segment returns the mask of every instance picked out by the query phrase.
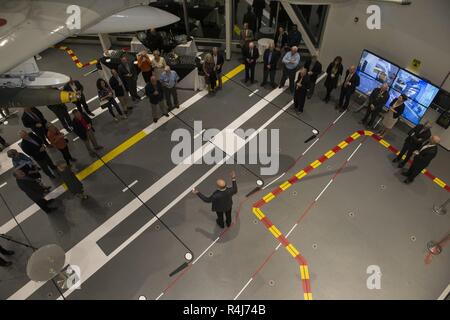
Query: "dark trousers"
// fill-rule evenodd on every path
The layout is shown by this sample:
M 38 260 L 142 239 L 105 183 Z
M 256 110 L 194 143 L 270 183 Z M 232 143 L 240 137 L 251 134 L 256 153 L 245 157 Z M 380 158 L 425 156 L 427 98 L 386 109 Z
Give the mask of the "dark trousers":
M 117 103 L 114 98 L 110 98 L 107 104 L 105 104 L 108 109 L 109 113 L 115 118 L 116 117 L 114 111 L 113 112 L 113 107 L 115 108 L 119 115 L 123 115 L 122 111 L 121 111 L 120 107 Z
M 127 78 L 127 87 L 129 91 L 132 98 L 135 99 L 140 99 L 137 92 L 137 80 L 133 78 Z
M 34 127 L 32 130 L 43 142 L 45 145 L 49 146 L 50 144 L 47 139 L 46 132 L 47 134 L 47 130 L 44 125 L 39 128 L 38 127 Z
M 175 107 L 179 107 L 178 97 L 177 95 L 177 91 L 175 87 L 171 88 L 164 87 L 163 89 L 167 106 L 169 110 L 169 111 Z M 173 100 L 173 105 L 172 102 L 172 98 Z
M 150 71 L 148 72 L 142 72 L 143 80 L 144 78 L 145 83 L 149 83 L 150 81 L 151 75 L 152 77 L 152 72 Z
M 250 77 L 251 82 L 254 82 L 255 67 L 256 63 L 245 63 L 245 81 L 248 81 Z
M 69 114 L 67 109 L 63 108 L 62 109 L 55 112 L 54 110 L 54 112 L 57 117 L 61 123 L 63 127 L 67 130 L 71 128 L 73 125 L 72 120 Z
M 84 94 L 82 94 L 80 98 L 75 104 L 79 112 L 80 111 L 82 113 L 86 112 L 86 113 L 90 114 L 91 112 L 88 105 Z M 84 108 L 84 112 L 83 110 Z
M 291 93 L 294 94 L 295 86 L 295 76 L 297 69 L 297 68 L 292 69 L 288 69 L 285 67 L 283 67 L 283 74 L 281 79 L 280 84 L 281 87 L 285 85 L 286 80 L 289 79 L 290 85 L 289 83 L 289 88 Z
M 307 93 L 303 91 L 302 91 L 299 93 L 296 92 L 294 96 L 294 105 L 297 110 L 301 112 L 303 112 L 304 107 L 306 99 L 306 95 Z
M 225 212 L 216 212 L 217 216 L 217 222 L 219 225 L 219 226 L 223 228 L 224 226 L 224 213 L 226 217 L 226 223 L 228 227 L 231 225 L 232 219 L 231 215 L 232 209 L 231 209 Z
M 52 178 L 54 177 L 52 170 L 56 170 L 56 167 L 46 152 L 45 151 L 45 155 L 43 155 L 43 157 L 39 159 L 34 158 L 34 159 L 39 166 L 44 172 L 46 175 Z
M 370 106 L 369 107 L 368 105 L 366 114 L 362 121 L 365 123 L 366 123 L 368 119 L 369 121 L 367 124 L 370 128 L 371 127 L 373 126 L 376 119 L 380 113 L 380 111 L 375 109 L 376 110 L 372 110 L 371 111 Z M 370 120 L 369 119 L 370 117 Z
M 68 146 L 67 146 L 63 149 L 59 149 L 59 150 L 63 156 L 63 157 L 65 160 L 68 166 L 69 165 L 70 167 L 70 160 L 73 160 L 73 158 L 70 153 Z
M 257 31 L 258 32 L 261 27 L 261 23 L 263 14 L 263 12 L 258 12 L 258 14 L 256 16 L 256 32 L 255 31 L 254 34 L 256 37 L 256 33 Z
M 341 89 L 340 97 L 338 105 L 338 107 L 343 109 L 345 110 L 348 108 L 350 101 L 351 96 L 353 93 L 350 89 L 343 86 Z
M 45 198 L 41 198 L 43 199 L 40 199 L 34 202 L 45 212 L 48 212 L 50 208 L 48 205 L 49 204 L 49 200 L 48 202 Z
M 411 181 L 412 182 L 421 172 L 421 171 L 426 168 L 422 166 L 418 166 L 413 162 L 411 166 L 407 172 L 406 174 L 407 176 L 407 180 Z
M 0 136 L 0 144 L 4 146 L 5 147 L 7 147 L 7 144 L 4 138 Z
M 267 69 L 269 68 L 264 68 L 263 73 L 263 83 L 264 85 L 267 81 L 268 76 L 270 78 L 270 82 L 273 86 L 275 84 L 275 80 L 276 70 L 275 68 Z
M 326 87 L 326 94 L 325 101 L 328 102 L 330 100 L 331 96 L 331 92 L 332 92 L 334 88 L 330 87 Z
M 307 98 L 310 99 L 311 99 L 314 93 L 315 88 L 317 79 L 316 77 L 310 77 L 310 86 L 307 94 Z
M 402 165 L 405 165 L 409 160 L 412 157 L 413 153 L 416 149 L 412 148 L 411 147 L 409 144 L 405 143 L 402 148 L 398 156 L 397 157 L 398 160 L 402 160 L 403 155 L 407 154 L 406 155 L 405 159 L 402 161 Z

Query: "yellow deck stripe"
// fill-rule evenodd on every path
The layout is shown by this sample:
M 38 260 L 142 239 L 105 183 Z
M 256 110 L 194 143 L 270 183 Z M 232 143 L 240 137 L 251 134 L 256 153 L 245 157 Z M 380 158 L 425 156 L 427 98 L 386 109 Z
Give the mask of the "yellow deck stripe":
M 331 150 L 329 151 L 324 155 L 329 159 L 335 155 L 335 152 L 334 152 Z
M 253 208 L 253 212 L 257 217 L 260 220 L 262 220 L 265 216 L 263 212 L 258 208 Z
M 342 149 L 343 149 L 348 146 L 348 143 L 344 141 L 343 141 L 337 146 Z
M 266 203 L 267 203 L 274 199 L 275 197 L 276 196 L 272 193 L 267 194 L 263 199 Z
M 314 168 L 316 168 L 321 165 L 321 162 L 319 160 L 317 160 L 315 161 L 310 165 Z
M 371 131 L 366 131 L 368 130 L 364 131 L 365 132 L 365 136 L 372 136 L 375 134 Z
M 307 175 L 307 173 L 303 170 L 301 171 L 300 172 L 296 174 L 296 176 L 299 180 L 303 178 L 303 177 Z
M 350 136 L 355 140 L 359 138 L 360 136 L 361 135 L 357 132 L 356 132 L 352 135 Z
M 446 184 L 446 183 L 441 180 L 442 179 L 437 178 L 436 177 L 433 181 L 440 186 L 440 187 L 445 188 Z
M 269 231 L 273 234 L 275 238 L 278 238 L 281 234 L 281 233 L 277 228 L 275 225 L 272 225 L 269 229 Z
M 304 300 L 313 300 L 312 297 L 312 293 L 310 292 L 306 293 L 304 293 Z
M 381 140 L 378 142 L 384 146 L 384 147 L 388 148 L 390 145 L 387 141 L 382 139 L 383 140 Z
M 300 267 L 301 279 L 305 280 L 309 280 L 310 279 L 309 274 L 308 266 L 306 265 L 301 265 Z
M 280 184 L 280 188 L 284 191 L 290 187 L 292 186 L 290 182 L 288 181 L 287 181 L 281 185 Z

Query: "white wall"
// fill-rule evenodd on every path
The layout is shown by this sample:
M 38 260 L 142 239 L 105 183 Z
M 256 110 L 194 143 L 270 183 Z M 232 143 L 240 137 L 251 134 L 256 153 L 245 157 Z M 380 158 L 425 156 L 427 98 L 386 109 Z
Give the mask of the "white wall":
M 409 66 L 414 57 L 422 62 L 419 74 L 436 85 L 440 86 L 450 69 L 450 0 L 412 0 L 412 5 L 404 5 L 392 4 L 379 1 L 351 0 L 343 3 L 332 4 L 330 7 L 320 50 L 319 58 L 325 66 L 337 55 L 342 55 L 345 68 L 352 64 L 357 65 L 363 49 L 367 49 L 388 59 L 405 68 Z M 368 5 L 377 4 L 381 9 L 381 30 L 369 30 L 366 25 L 366 21 L 369 16 L 366 12 Z M 443 146 L 450 150 L 450 131 L 435 125 L 433 130 L 435 134 L 441 135 Z M 424 118 L 437 119 L 437 113 L 430 109 Z M 450 79 L 442 86 L 445 90 L 450 91 Z M 359 17 L 359 23 L 354 22 L 354 17 Z

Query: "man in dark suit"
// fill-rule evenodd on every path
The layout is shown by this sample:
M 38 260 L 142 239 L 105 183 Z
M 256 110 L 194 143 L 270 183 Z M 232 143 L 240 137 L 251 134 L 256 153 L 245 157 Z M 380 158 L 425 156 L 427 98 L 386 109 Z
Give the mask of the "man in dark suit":
M 55 176 L 52 172 L 52 170 L 56 170 L 56 167 L 52 161 L 47 153 L 43 142 L 37 135 L 33 133 L 29 133 L 24 130 L 20 131 L 20 136 L 22 140 L 20 144 L 21 149 L 28 155 L 35 160 L 47 176 L 48 176 L 54 180 Z
M 404 183 L 408 184 L 414 181 L 415 177 L 421 173 L 423 169 L 429 166 L 432 160 L 436 157 L 438 150 L 438 145 L 440 142 L 440 138 L 437 136 L 432 136 L 429 143 L 425 144 L 420 150 L 413 151 L 415 156 L 411 165 L 408 171 L 401 174 L 407 177 Z
M 31 129 L 35 134 L 41 138 L 44 144 L 48 146 L 50 145 L 46 138 L 47 132 L 47 121 L 41 112 L 37 108 L 33 107 L 26 107 L 22 115 L 22 122 L 25 127 Z
M 300 69 L 298 77 L 296 83 L 294 97 L 294 107 L 299 113 L 303 113 L 304 106 L 306 99 L 307 94 L 310 86 L 310 78 L 307 73 L 307 69 L 303 67 L 303 68 Z
M 64 87 L 64 91 L 75 92 L 81 97 L 74 103 L 79 111 L 83 113 L 83 108 L 86 113 L 90 116 L 94 116 L 94 115 L 90 110 L 85 97 L 84 92 L 84 88 L 81 83 L 77 80 L 73 80 L 71 77 L 70 80 Z
M 252 85 L 255 81 L 254 78 L 255 68 L 256 62 L 259 57 L 259 53 L 258 48 L 256 48 L 253 42 L 250 42 L 247 49 L 246 48 L 244 56 L 245 62 L 245 82 L 246 84 L 250 78 Z
M 256 36 L 257 28 L 257 18 L 254 12 L 252 12 L 252 6 L 250 5 L 248 5 L 247 10 L 243 17 L 243 24 L 244 26 L 246 22 L 247 23 L 249 28 L 252 30 L 254 35 Z
M 353 94 L 360 83 L 360 77 L 356 72 L 356 68 L 353 64 L 346 72 L 343 84 L 342 84 L 339 102 L 336 108 L 342 111 L 346 110 L 348 108 L 352 94 Z
M 129 91 L 133 101 L 139 101 L 140 99 L 137 92 L 137 82 L 138 74 L 136 68 L 133 63 L 129 61 L 127 56 L 123 56 L 121 59 L 121 63 L 118 68 L 118 71 L 121 78 L 124 82 L 125 86 Z
M 227 227 L 230 227 L 232 220 L 231 214 L 233 205 L 232 196 L 236 194 L 238 190 L 237 189 L 236 176 L 234 170 L 231 174 L 232 182 L 232 187 L 228 188 L 225 181 L 222 179 L 217 180 L 216 184 L 218 189 L 212 195 L 208 197 L 199 192 L 195 187 L 193 190 L 193 194 L 198 195 L 204 202 L 208 203 L 212 203 L 212 211 L 216 212 L 217 216 L 217 224 L 222 228 L 224 228 L 224 215 L 225 213 Z
M 374 89 L 369 97 L 368 105 L 366 115 L 360 123 L 365 124 L 369 127 L 372 127 L 377 117 L 381 112 L 389 99 L 388 84 L 384 83 L 381 87 Z M 368 121 L 370 116 L 370 120 L 367 124 L 367 119 Z
M 310 87 L 307 96 L 308 99 L 311 99 L 312 95 L 313 95 L 318 76 L 322 73 L 322 66 L 320 62 L 318 61 L 317 56 L 313 55 L 310 60 L 309 58 L 305 63 L 304 68 L 306 68 L 307 69 L 310 80 Z
M 212 54 L 215 66 L 214 67 L 216 74 L 216 79 L 218 80 L 219 84 L 218 89 L 221 90 L 222 88 L 222 68 L 225 60 L 223 55 L 220 51 L 218 47 L 214 47 L 212 51 Z
M 301 34 L 298 30 L 297 25 L 292 25 L 292 29 L 288 32 L 288 46 L 292 48 L 293 47 L 299 47 L 301 43 L 302 39 L 302 35 Z
M 57 209 L 48 206 L 55 200 L 46 200 L 45 195 L 47 194 L 47 190 L 36 180 L 28 176 L 21 170 L 17 168 L 13 174 L 16 179 L 17 184 L 22 191 L 46 213 L 49 213 Z
M 253 0 L 252 6 L 253 8 L 253 10 L 256 16 L 256 27 L 257 31 L 261 28 L 261 24 L 263 13 L 264 8 L 265 10 L 265 0 Z
M 270 82 L 273 88 L 276 88 L 275 78 L 277 66 L 278 61 L 280 57 L 280 52 L 277 50 L 275 50 L 275 43 L 270 43 L 269 48 L 265 50 L 263 59 L 264 63 L 263 72 L 263 80 L 261 84 L 261 86 L 263 86 L 267 83 L 267 79 L 270 74 Z
M 431 130 L 432 125 L 430 121 L 427 121 L 423 124 L 419 124 L 410 130 L 402 148 L 402 149 L 398 155 L 393 161 L 395 163 L 401 161 L 398 166 L 399 168 L 403 168 L 409 160 L 415 151 L 419 150 L 425 142 L 429 140 L 431 136 Z M 405 159 L 401 162 L 402 158 L 406 153 Z

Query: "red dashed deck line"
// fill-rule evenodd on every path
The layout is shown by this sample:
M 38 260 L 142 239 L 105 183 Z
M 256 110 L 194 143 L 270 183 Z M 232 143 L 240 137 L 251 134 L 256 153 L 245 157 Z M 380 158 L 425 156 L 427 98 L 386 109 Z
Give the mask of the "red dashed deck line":
M 75 54 L 73 50 L 72 51 L 69 47 L 63 46 L 55 46 L 54 48 L 62 50 L 66 52 L 79 69 L 81 69 L 88 66 L 96 65 L 98 62 L 98 60 L 93 60 L 89 62 L 83 64 Z
M 370 131 L 360 130 L 354 133 L 308 166 L 296 174 L 287 181 L 283 183 L 254 204 L 252 210 L 255 215 L 284 247 L 292 255 L 299 265 L 301 279 L 304 292 L 304 300 L 312 300 L 312 294 L 308 266 L 306 260 L 299 252 L 286 238 L 278 229 L 265 215 L 261 209 L 263 206 L 273 200 L 283 192 L 299 181 L 304 177 L 336 154 L 344 149 L 350 144 L 361 137 L 371 137 L 376 141 L 393 153 L 398 154 L 398 150 L 380 136 Z M 425 169 L 421 172 L 442 188 L 450 192 L 450 186 L 440 179 L 431 174 L 428 170 Z M 306 213 L 314 206 L 315 200 L 308 208 Z M 300 221 L 305 215 L 304 213 L 299 220 Z

